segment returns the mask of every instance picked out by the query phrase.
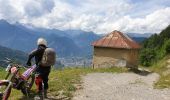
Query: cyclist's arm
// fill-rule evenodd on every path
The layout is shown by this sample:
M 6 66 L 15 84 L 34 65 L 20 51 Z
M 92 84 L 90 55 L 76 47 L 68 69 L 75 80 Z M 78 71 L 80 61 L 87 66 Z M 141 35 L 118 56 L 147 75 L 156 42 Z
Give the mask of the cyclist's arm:
M 29 55 L 28 59 L 27 64 L 31 64 L 31 60 L 34 56 L 35 58 L 35 56 L 38 52 L 38 50 L 33 50 Z

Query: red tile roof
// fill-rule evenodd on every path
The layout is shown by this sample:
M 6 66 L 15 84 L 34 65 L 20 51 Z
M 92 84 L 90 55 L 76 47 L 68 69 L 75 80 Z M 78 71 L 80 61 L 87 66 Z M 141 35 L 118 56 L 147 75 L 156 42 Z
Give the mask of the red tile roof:
M 114 31 L 100 39 L 92 43 L 93 46 L 98 47 L 104 47 L 117 48 L 132 49 L 140 49 L 140 45 L 133 40 L 129 37 L 127 35 L 115 30 L 116 31 Z

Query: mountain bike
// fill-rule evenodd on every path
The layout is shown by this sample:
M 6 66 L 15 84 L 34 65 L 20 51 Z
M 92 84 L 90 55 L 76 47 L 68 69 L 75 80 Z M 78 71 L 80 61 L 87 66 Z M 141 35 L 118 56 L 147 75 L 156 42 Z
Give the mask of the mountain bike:
M 18 64 L 13 63 L 13 61 L 12 60 L 7 58 L 5 61 L 9 63 L 6 69 L 7 74 L 5 78 L 5 80 L 0 80 L 0 99 L 5 100 L 7 100 L 9 98 L 12 88 L 14 89 L 21 90 L 22 93 L 28 97 L 29 95 L 30 90 L 32 87 L 35 79 L 34 72 L 36 68 L 36 65 L 34 65 L 29 68 L 28 69 L 22 66 L 21 66 Z M 26 70 L 25 72 L 21 74 L 21 68 L 27 69 Z

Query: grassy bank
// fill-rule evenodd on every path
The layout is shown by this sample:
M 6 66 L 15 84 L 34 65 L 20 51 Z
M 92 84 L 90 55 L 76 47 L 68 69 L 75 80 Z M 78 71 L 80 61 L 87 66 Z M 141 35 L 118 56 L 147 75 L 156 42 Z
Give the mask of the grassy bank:
M 50 74 L 49 79 L 49 92 L 52 98 L 59 98 L 57 99 L 65 98 L 70 99 L 72 96 L 73 93 L 77 88 L 76 84 L 77 85 L 81 83 L 81 75 L 85 75 L 89 73 L 98 72 L 107 72 L 116 73 L 125 72 L 128 70 L 124 68 L 105 68 L 99 69 L 83 68 L 68 68 L 61 70 L 57 70 L 53 69 Z M 20 91 L 16 90 L 13 90 L 11 95 L 10 100 L 14 100 L 23 99 L 21 100 L 25 99 L 25 98 Z M 1 77 L 0 75 L 0 79 L 3 79 L 5 75 L 5 71 L 1 69 L 0 71 Z M 35 90 L 35 85 L 34 85 L 32 93 L 33 93 L 32 96 L 36 95 L 35 94 L 36 88 Z
M 155 88 L 170 88 L 170 64 L 169 60 L 170 62 L 169 58 L 170 60 L 170 55 L 167 56 L 158 62 L 154 64 L 154 65 L 150 67 L 150 70 L 159 74 L 160 76 L 160 78 L 156 84 L 155 82 Z

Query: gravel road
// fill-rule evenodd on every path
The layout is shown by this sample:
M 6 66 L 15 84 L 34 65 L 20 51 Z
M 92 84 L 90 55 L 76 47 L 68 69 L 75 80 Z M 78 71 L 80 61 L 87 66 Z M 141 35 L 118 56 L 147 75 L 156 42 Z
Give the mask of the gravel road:
M 82 77 L 82 89 L 81 89 L 77 91 L 76 92 L 73 98 L 73 100 L 170 100 L 170 90 L 168 89 L 161 89 L 163 90 L 157 89 L 153 89 L 153 83 L 157 81 L 159 79 L 159 75 L 155 73 L 149 74 L 145 76 L 140 75 L 133 73 L 114 73 L 116 74 L 108 73 L 93 73 L 91 74 L 87 74 L 87 75 Z

